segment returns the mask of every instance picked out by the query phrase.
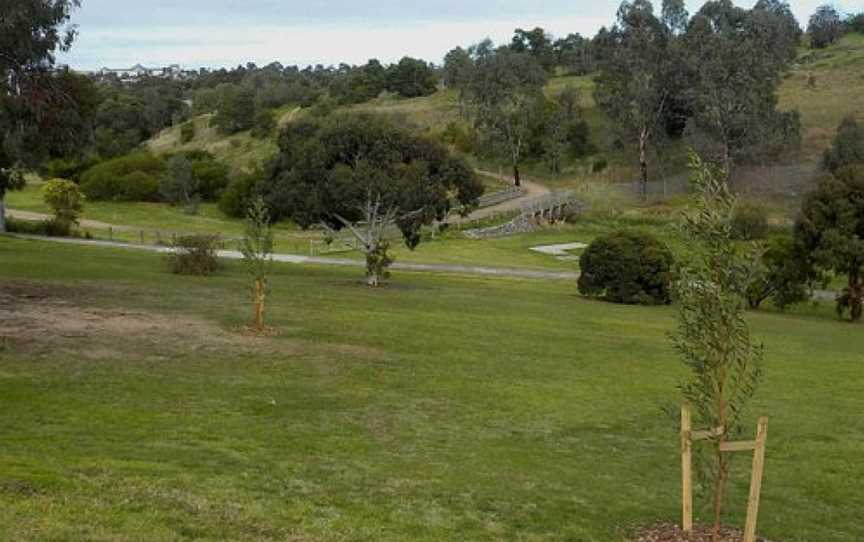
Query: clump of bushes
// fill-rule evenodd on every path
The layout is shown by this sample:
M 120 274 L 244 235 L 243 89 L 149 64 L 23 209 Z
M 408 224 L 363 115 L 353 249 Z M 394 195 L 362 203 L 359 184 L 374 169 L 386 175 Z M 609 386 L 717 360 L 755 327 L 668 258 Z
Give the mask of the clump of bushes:
M 88 199 L 95 200 L 128 201 L 159 201 L 159 178 L 165 168 L 163 160 L 149 153 L 136 153 L 110 160 L 96 165 L 83 174 L 81 178 L 81 188 Z
M 243 173 L 232 179 L 221 195 L 218 204 L 219 209 L 226 215 L 230 217 L 239 218 L 245 217 L 250 204 L 257 190 L 260 173 Z
M 767 210 L 764 205 L 753 202 L 745 202 L 736 206 L 732 219 L 731 225 L 733 238 L 737 240 L 749 241 L 762 239 L 766 237 L 768 231 Z
M 674 258 L 667 246 L 651 235 L 640 231 L 620 231 L 597 238 L 580 257 L 581 274 L 578 281 L 578 288 L 582 295 L 600 297 L 613 303 L 652 305 L 669 304 L 671 300 L 672 269 L 674 264 Z
M 196 133 L 196 127 L 194 121 L 189 121 L 181 125 L 180 132 L 180 140 L 183 145 L 190 142 L 195 139 Z
M 53 218 L 51 219 L 39 221 L 29 221 L 16 219 L 11 217 L 7 217 L 6 222 L 6 231 L 13 233 L 53 237 L 69 237 L 74 235 L 70 224 L 66 222 L 61 222 Z M 90 234 L 86 234 L 86 238 L 90 238 Z
M 259 139 L 265 139 L 271 136 L 278 125 L 273 114 L 270 110 L 263 109 L 258 111 L 255 115 L 250 133 L 252 137 Z
M 85 195 L 92 200 L 131 201 L 161 201 L 166 198 L 160 189 L 160 181 L 164 179 L 168 171 L 167 164 L 177 157 L 183 157 L 191 166 L 191 176 L 195 185 L 195 196 L 204 201 L 217 200 L 228 183 L 229 168 L 214 158 L 212 154 L 198 149 L 161 157 L 148 153 L 136 153 L 106 161 L 91 168 L 81 176 L 81 187 Z
M 46 178 L 61 178 L 79 182 L 82 175 L 100 161 L 94 155 L 82 158 L 59 158 L 53 159 L 45 163 L 42 167 L 42 176 Z
M 52 221 L 61 233 L 67 235 L 71 232 L 72 226 L 77 225 L 84 208 L 85 196 L 74 182 L 62 179 L 52 179 L 43 186 L 43 200 L 53 211 L 55 217 Z
M 170 251 L 167 255 L 168 266 L 172 273 L 186 275 L 207 276 L 218 270 L 219 266 L 217 251 L 221 246 L 221 240 L 219 236 L 213 235 L 189 235 L 180 237 L 172 242 Z
M 471 130 L 462 124 L 451 121 L 440 135 L 441 141 L 451 146 L 461 153 L 470 154 L 474 153 L 477 149 L 476 136 Z

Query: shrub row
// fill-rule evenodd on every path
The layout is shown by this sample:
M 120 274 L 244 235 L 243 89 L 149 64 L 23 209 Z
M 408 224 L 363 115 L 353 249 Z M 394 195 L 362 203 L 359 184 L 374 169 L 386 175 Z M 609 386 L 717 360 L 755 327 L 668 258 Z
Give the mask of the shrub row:
M 81 189 L 90 200 L 155 202 L 162 199 L 159 191 L 160 179 L 166 172 L 166 162 L 172 155 L 161 157 L 145 152 L 139 152 L 99 163 L 86 171 L 80 178 Z M 228 183 L 229 169 L 206 151 L 188 151 L 181 154 L 192 163 L 192 174 L 197 181 L 198 195 L 202 200 L 217 200 Z

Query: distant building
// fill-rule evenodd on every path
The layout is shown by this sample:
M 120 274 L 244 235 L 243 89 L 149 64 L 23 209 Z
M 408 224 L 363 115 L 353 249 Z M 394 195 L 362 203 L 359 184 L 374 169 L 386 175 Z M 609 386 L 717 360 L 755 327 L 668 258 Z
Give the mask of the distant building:
M 129 68 L 120 68 L 122 69 L 104 67 L 94 74 L 101 78 L 108 78 L 117 77 L 121 82 L 128 83 L 135 82 L 144 77 L 151 77 L 178 80 L 190 79 L 197 76 L 198 72 L 194 70 L 183 70 L 179 64 L 173 64 L 166 67 L 152 68 L 145 67 L 139 63 Z

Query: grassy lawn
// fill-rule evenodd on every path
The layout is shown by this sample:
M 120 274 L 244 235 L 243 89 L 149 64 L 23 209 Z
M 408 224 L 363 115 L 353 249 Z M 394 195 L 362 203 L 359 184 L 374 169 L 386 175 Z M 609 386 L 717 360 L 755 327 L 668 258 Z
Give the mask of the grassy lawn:
M 269 320 L 283 332 L 278 338 L 250 339 L 230 331 L 247 317 L 245 280 L 238 264 L 207 280 L 167 275 L 156 255 L 0 238 L 0 413 L 0 540 L 298 540 L 547 540 L 622 541 L 634 525 L 678 518 L 679 472 L 675 423 L 661 409 L 678 401 L 676 385 L 685 375 L 665 335 L 673 328 L 672 309 L 617 306 L 579 299 L 567 282 L 495 280 L 396 273 L 391 286 L 374 292 L 360 285 L 358 270 L 277 266 Z M 856 542 L 862 540 L 864 418 L 860 383 L 864 328 L 835 321 L 826 307 L 806 307 L 796 314 L 753 313 L 751 323 L 766 347 L 766 377 L 748 420 L 762 413 L 771 417 L 760 533 L 777 542 Z M 736 464 L 728 521 L 742 525 L 746 498 L 748 461 Z

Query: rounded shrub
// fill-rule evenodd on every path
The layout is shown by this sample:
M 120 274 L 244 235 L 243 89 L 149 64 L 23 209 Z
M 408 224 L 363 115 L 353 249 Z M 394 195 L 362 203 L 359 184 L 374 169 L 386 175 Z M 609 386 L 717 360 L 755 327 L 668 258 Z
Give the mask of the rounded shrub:
M 247 210 L 253 195 L 256 191 L 259 177 L 255 174 L 243 173 L 231 180 L 227 187 L 222 193 L 218 203 L 219 208 L 226 216 L 237 218 L 242 218 L 246 216 Z
M 89 200 L 138 201 L 158 201 L 159 197 L 158 184 L 158 179 L 165 167 L 164 161 L 160 158 L 148 153 L 137 153 L 106 161 L 96 165 L 83 174 L 81 178 L 81 188 Z
M 668 304 L 671 300 L 671 286 L 674 257 L 666 245 L 649 234 L 637 231 L 620 231 L 600 237 L 593 241 L 580 258 L 581 274 L 578 281 L 578 288 L 582 295 L 600 297 L 614 303 L 651 305 Z
M 767 210 L 763 205 L 753 202 L 743 202 L 737 206 L 732 218 L 732 234 L 734 239 L 748 241 L 762 239 L 766 237 L 768 231 Z
M 71 181 L 57 178 L 48 181 L 43 187 L 43 200 L 52 209 L 56 222 L 70 226 L 77 223 L 84 209 L 85 197 L 78 185 Z

